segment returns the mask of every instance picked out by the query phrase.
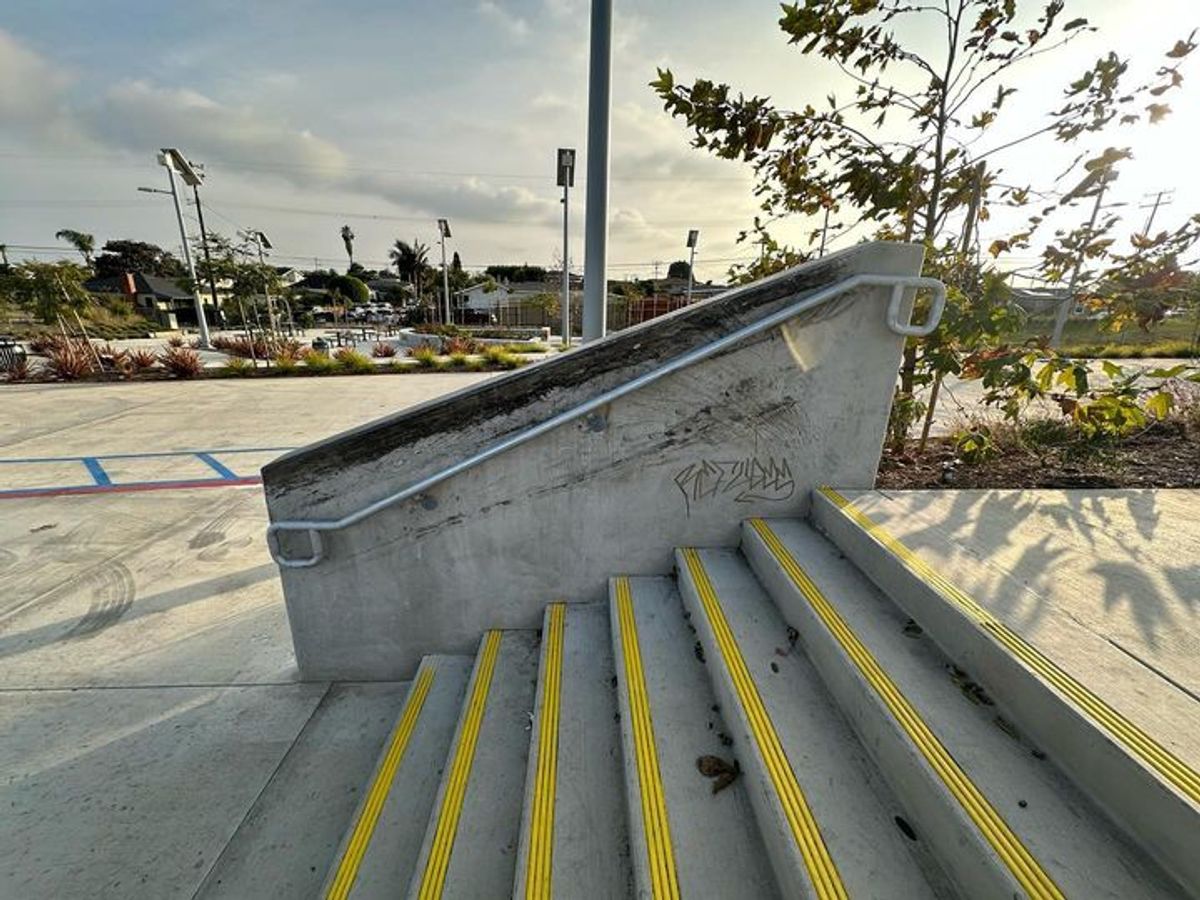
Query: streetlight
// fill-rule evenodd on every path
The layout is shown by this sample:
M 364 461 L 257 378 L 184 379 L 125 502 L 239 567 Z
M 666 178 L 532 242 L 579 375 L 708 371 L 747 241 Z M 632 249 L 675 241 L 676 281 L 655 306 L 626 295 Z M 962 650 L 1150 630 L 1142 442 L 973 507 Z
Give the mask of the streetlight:
M 563 257 L 561 313 L 562 317 L 562 345 L 564 349 L 570 348 L 570 302 L 569 255 L 569 189 L 573 186 L 576 154 L 574 149 L 559 148 L 557 158 L 557 184 L 563 188 Z
M 189 274 L 200 336 L 200 346 L 204 349 L 211 349 L 208 326 L 198 288 L 198 283 L 187 235 L 175 177 L 177 171 L 173 154 L 178 156 L 178 152 L 164 149 L 157 156 L 157 162 L 166 168 L 181 238 L 183 255 Z M 195 173 L 188 164 L 187 171 L 194 177 Z M 154 189 L 140 189 L 150 192 Z
M 446 253 L 445 241 L 452 236 L 448 220 L 444 218 L 438 218 L 438 224 L 441 248 L 445 316 L 444 321 L 447 325 L 451 324 L 451 311 Z
M 606 334 L 608 187 L 610 141 L 612 0 L 593 0 L 591 5 L 587 161 L 585 260 L 585 294 L 583 316 L 583 338 L 585 342 L 601 338 Z
M 264 251 L 273 249 L 273 245 L 265 234 L 258 230 L 250 230 L 243 233 L 247 238 L 256 244 L 260 266 L 266 267 Z M 273 334 L 278 335 L 278 322 L 273 299 L 269 291 L 269 281 L 264 270 L 264 294 L 268 309 L 269 322 Z
M 690 256 L 688 274 L 688 283 L 686 299 L 686 303 L 690 305 L 692 299 L 694 279 L 694 264 L 696 247 L 698 243 L 699 233 L 698 228 L 689 230 L 686 246 L 690 249 Z

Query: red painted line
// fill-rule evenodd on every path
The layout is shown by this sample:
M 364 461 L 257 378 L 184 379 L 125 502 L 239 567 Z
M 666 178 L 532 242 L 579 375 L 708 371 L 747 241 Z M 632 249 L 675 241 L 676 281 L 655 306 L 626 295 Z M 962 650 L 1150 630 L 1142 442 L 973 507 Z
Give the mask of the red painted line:
M 154 491 L 246 486 L 262 484 L 262 479 L 258 476 L 249 476 L 233 479 L 218 478 L 212 479 L 130 483 L 124 484 L 94 485 L 6 490 L 0 490 L 0 500 L 81 495 L 148 492 Z

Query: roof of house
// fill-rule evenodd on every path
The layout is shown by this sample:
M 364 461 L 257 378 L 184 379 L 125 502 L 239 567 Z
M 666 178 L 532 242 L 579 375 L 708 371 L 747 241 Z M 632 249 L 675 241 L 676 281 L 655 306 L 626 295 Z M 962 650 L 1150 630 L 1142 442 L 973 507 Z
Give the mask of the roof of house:
M 138 272 L 133 274 L 135 293 L 140 294 L 153 294 L 157 299 L 172 300 L 185 300 L 192 299 L 192 294 L 172 279 Z M 84 286 L 90 293 L 107 294 L 126 294 L 123 274 L 107 276 L 98 276 L 87 281 Z

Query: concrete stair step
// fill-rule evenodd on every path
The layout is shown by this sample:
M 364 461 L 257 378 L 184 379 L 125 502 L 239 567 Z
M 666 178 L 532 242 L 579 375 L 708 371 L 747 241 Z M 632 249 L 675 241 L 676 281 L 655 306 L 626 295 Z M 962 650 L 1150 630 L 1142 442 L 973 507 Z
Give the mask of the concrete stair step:
M 675 583 L 669 578 L 620 578 L 610 580 L 610 606 L 624 764 L 630 848 L 637 897 L 775 897 L 780 895 L 750 804 L 745 777 L 737 777 L 722 790 L 699 770 L 700 759 L 713 756 L 732 765 L 747 753 L 744 743 L 732 741 L 699 657 L 697 639 L 685 619 Z
M 1197 710 L 1195 699 L 1166 682 L 1079 623 L 1050 609 L 1044 615 L 1055 617 L 1052 628 L 1041 628 L 1036 644 L 986 608 L 994 596 L 1005 598 L 1000 607 L 1020 597 L 1024 591 L 1002 572 L 982 572 L 963 566 L 948 574 L 927 559 L 947 561 L 953 554 L 941 546 L 939 532 L 922 521 L 880 525 L 891 501 L 876 492 L 851 499 L 827 488 L 813 494 L 812 523 L 923 629 L 949 659 L 982 685 L 1004 715 L 1194 896 L 1200 896 L 1200 854 L 1196 853 L 1196 835 L 1200 834 L 1200 771 L 1171 747 L 1170 734 L 1188 734 Z M 892 530 L 907 534 L 911 527 L 924 536 L 919 553 L 909 548 Z M 960 578 L 984 594 L 981 602 L 956 583 Z M 871 515 L 857 507 L 869 503 Z
M 403 893 L 411 879 L 458 716 L 472 661 L 469 657 L 429 656 L 422 660 L 404 703 L 386 739 L 329 870 L 321 896 L 330 900 L 391 898 Z
M 737 746 L 750 800 L 784 894 L 790 897 L 875 897 L 904 898 L 937 896 L 947 884 L 921 842 L 906 836 L 902 809 L 848 725 L 791 630 L 736 550 L 684 550 L 677 551 L 680 591 L 702 645 L 714 689 Z
M 623 764 L 608 610 L 603 604 L 569 605 L 558 603 L 548 606 L 544 618 L 537 692 L 527 772 L 514 896 L 521 898 L 623 898 L 631 895 L 632 885 L 623 783 Z
M 409 887 L 410 898 L 456 897 L 487 898 L 512 896 L 539 652 L 539 636 L 534 630 L 491 631 L 484 634 L 469 680 L 455 732 Z
M 989 697 L 960 671 L 833 545 L 801 520 L 748 521 L 743 529 L 743 552 L 788 625 L 797 631 L 802 646 L 904 808 L 904 816 L 918 839 L 929 847 L 962 896 L 975 897 L 1178 897 L 1179 887 L 1106 818 L 1104 814 L 998 714 Z

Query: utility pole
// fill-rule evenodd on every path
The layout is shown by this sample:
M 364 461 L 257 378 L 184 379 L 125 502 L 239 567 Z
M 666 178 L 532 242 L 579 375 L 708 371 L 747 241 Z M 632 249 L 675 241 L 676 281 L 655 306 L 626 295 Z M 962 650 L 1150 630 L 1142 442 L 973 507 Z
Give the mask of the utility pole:
M 200 228 L 202 245 L 207 269 L 208 280 L 214 313 L 219 313 L 219 303 L 215 281 L 206 229 L 203 216 L 202 207 L 198 193 L 198 182 L 192 184 L 193 189 L 199 227 Z
M 166 168 L 181 239 L 181 248 L 189 275 L 197 318 L 201 349 L 211 349 L 211 344 L 208 326 L 200 294 L 193 260 L 189 244 L 176 180 L 175 157 L 176 151 L 165 149 L 158 154 L 158 162 Z
M 444 312 L 445 316 L 444 323 L 448 325 L 452 323 L 452 318 L 449 288 L 445 240 L 452 236 L 450 227 L 446 218 L 439 218 L 438 223 L 441 247 L 442 267 L 444 298 Z
M 610 141 L 612 0 L 592 0 L 590 30 L 589 105 L 585 249 L 585 294 L 583 316 L 583 340 L 587 342 L 602 338 L 606 334 L 607 278 L 608 184 Z
M 1173 201 L 1174 190 L 1161 190 L 1155 193 L 1150 193 L 1143 195 L 1146 197 L 1154 196 L 1154 200 L 1152 204 L 1149 203 L 1143 204 L 1138 208 L 1150 208 L 1151 211 L 1144 229 L 1144 234 L 1149 235 L 1154 220 L 1161 205 L 1170 205 Z
M 688 282 L 686 300 L 687 305 L 691 305 L 694 282 L 694 266 L 696 247 L 698 243 L 699 229 L 693 229 L 688 231 L 688 236 L 686 246 L 690 249 L 690 254 L 688 272 Z
M 1052 349 L 1060 346 L 1064 329 L 1075 300 L 1075 290 L 1085 256 L 1086 241 L 1090 239 L 1101 208 L 1103 196 L 1110 182 L 1115 179 L 1115 174 L 1104 174 L 1098 188 L 1095 203 L 1085 232 L 1085 246 L 1080 246 L 1067 289 L 1067 296 L 1060 304 L 1056 312 L 1054 327 L 1050 342 Z
M 563 243 L 561 312 L 562 324 L 562 348 L 569 349 L 571 342 L 569 247 L 569 190 L 573 186 L 575 163 L 575 149 L 559 148 L 557 156 L 557 184 L 563 188 Z

